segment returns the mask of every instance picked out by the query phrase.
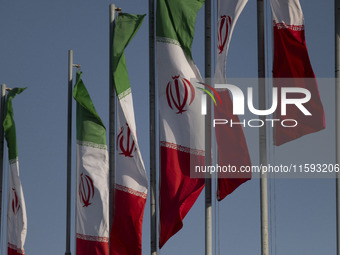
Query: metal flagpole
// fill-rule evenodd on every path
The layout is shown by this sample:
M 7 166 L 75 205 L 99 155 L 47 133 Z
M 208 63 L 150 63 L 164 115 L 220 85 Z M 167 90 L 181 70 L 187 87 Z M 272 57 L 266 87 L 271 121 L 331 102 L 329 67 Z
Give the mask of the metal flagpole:
M 1 232 L 1 225 L 2 205 L 2 191 L 3 173 L 3 164 L 4 144 L 4 132 L 2 122 L 3 124 L 4 114 L 5 99 L 6 91 L 6 86 L 7 85 L 3 84 L 1 86 L 1 102 L 0 125 L 0 238 L 2 233 Z
M 212 255 L 212 184 L 211 177 L 207 172 L 205 180 L 205 255 Z M 205 78 L 211 78 L 211 0 L 206 0 L 205 3 Z M 211 166 L 211 102 L 210 97 L 207 97 L 207 113 L 205 117 L 205 166 Z
M 115 205 L 115 192 L 114 188 L 115 182 L 115 112 L 116 94 L 113 77 L 113 34 L 115 15 L 116 8 L 114 4 L 110 4 L 109 9 L 109 23 L 110 21 L 109 30 L 110 28 L 109 35 L 109 206 L 109 231 L 111 237 L 111 229 L 114 215 Z M 109 240 L 109 247 L 111 243 Z
M 265 109 L 266 105 L 265 94 L 266 96 L 265 85 L 265 57 L 264 34 L 264 0 L 257 0 L 257 17 L 258 49 L 258 79 L 259 101 L 259 109 Z M 268 234 L 268 202 L 267 179 L 267 173 L 261 172 L 260 183 L 261 224 L 261 247 L 262 255 L 269 255 Z M 262 125 L 264 126 L 259 129 L 259 137 L 260 159 L 260 165 L 267 165 L 267 161 L 266 134 L 266 125 Z M 260 116 L 260 119 L 265 123 L 265 116 Z
M 66 248 L 65 255 L 71 255 L 70 247 L 71 217 L 71 150 L 72 128 L 72 84 L 73 76 L 72 78 L 73 58 L 73 51 L 69 49 L 68 54 L 68 107 L 67 130 L 67 195 L 66 202 L 67 200 L 66 209 Z
M 156 121 L 155 98 L 155 20 L 154 16 L 155 4 L 155 0 L 149 0 L 149 99 L 150 129 L 149 133 L 150 137 L 150 207 L 151 247 L 151 255 L 157 255 L 157 230 L 156 191 L 156 185 L 157 181 L 156 174 Z
M 336 89 L 335 87 L 336 93 L 336 100 L 335 98 L 336 106 L 335 112 L 336 116 L 336 163 L 339 164 L 340 162 L 340 136 L 339 132 L 340 128 L 340 101 L 339 103 L 340 97 L 340 0 L 334 0 L 335 16 L 335 69 Z M 340 173 L 336 173 L 336 211 L 337 239 L 337 255 L 340 255 L 340 178 Z

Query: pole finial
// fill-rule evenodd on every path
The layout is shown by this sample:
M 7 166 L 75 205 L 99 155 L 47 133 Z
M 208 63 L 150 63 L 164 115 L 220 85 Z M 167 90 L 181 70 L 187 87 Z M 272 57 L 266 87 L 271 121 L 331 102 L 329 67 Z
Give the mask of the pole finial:
M 77 68 L 78 71 L 80 71 L 81 65 L 77 64 L 73 64 L 72 66 Z

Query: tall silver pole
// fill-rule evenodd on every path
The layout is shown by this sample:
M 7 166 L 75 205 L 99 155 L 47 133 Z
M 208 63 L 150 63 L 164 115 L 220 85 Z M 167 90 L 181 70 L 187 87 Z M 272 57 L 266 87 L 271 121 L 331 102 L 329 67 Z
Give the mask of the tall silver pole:
M 212 184 L 211 177 L 208 173 L 205 179 L 205 255 L 212 255 Z M 211 0 L 206 0 L 205 3 L 205 79 L 211 79 Z M 205 117 L 205 165 L 210 167 L 211 163 L 211 102 L 210 97 L 207 97 L 207 114 Z
M 335 64 L 336 94 L 336 100 L 335 98 L 336 106 L 335 112 L 336 114 L 336 163 L 340 165 L 340 106 L 340 0 L 334 0 L 335 6 L 334 5 L 335 10 Z M 340 173 L 336 173 L 336 211 L 337 233 L 337 255 L 340 255 Z
M 266 96 L 265 85 L 265 55 L 264 32 L 264 0 L 257 0 L 257 22 L 258 30 L 257 28 L 258 36 L 258 61 L 259 101 L 259 109 L 265 109 L 266 105 L 265 94 Z M 268 232 L 268 202 L 267 179 L 267 173 L 261 173 L 260 182 L 260 193 L 261 215 L 261 247 L 262 255 L 269 255 Z M 267 155 L 266 140 L 266 125 L 265 125 L 259 129 L 259 138 L 260 160 L 260 165 L 267 165 Z M 260 119 L 265 122 L 265 116 L 260 116 Z
M 72 84 L 73 76 L 72 72 L 73 64 L 73 51 L 69 49 L 68 54 L 68 107 L 67 130 L 67 195 L 66 202 L 67 200 L 66 211 L 66 248 L 65 255 L 71 255 L 70 246 L 71 219 L 71 151 L 72 129 Z
M 6 86 L 7 85 L 3 84 L 1 86 L 1 95 L 0 122 L 0 239 L 1 237 L 1 229 L 1 225 L 2 205 L 2 191 L 3 173 L 3 164 L 4 144 L 4 132 L 2 122 L 3 124 L 4 114 L 5 99 L 6 91 Z
M 156 191 L 157 178 L 156 177 L 156 121 L 155 98 L 155 35 L 155 21 L 154 17 L 155 5 L 155 0 L 149 0 L 149 107 L 150 117 L 149 122 L 150 128 L 149 132 L 150 138 L 150 207 L 151 247 L 151 255 L 157 255 L 157 230 Z
M 114 82 L 113 77 L 113 32 L 114 26 L 115 12 L 116 8 L 114 4 L 110 4 L 109 9 L 109 24 L 110 22 L 109 29 L 110 29 L 109 34 L 109 206 L 109 231 L 111 237 L 111 229 L 113 221 L 115 206 L 115 192 L 114 188 L 115 182 L 115 109 L 116 95 Z M 111 242 L 109 242 L 109 246 L 111 246 Z

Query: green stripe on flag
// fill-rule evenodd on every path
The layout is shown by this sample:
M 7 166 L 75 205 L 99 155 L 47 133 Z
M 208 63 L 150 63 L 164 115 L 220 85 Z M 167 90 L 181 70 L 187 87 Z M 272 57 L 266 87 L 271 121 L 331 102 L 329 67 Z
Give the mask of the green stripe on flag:
M 13 111 L 12 100 L 17 94 L 19 94 L 27 88 L 15 88 L 11 90 L 8 92 L 4 111 L 4 118 L 3 125 L 8 148 L 9 160 L 13 160 L 17 158 L 18 156 L 17 147 L 16 130 Z
M 81 73 L 77 71 L 76 83 L 73 92 L 73 96 L 77 103 L 76 117 L 77 135 L 77 140 L 82 144 L 94 144 L 90 146 L 100 148 L 102 147 L 94 145 L 102 145 L 106 146 L 106 129 L 102 121 L 96 111 L 92 101 L 86 88 L 81 78 Z
M 134 15 L 126 13 L 119 13 L 119 14 L 115 22 L 113 34 L 113 77 L 116 91 L 119 98 L 122 98 L 121 94 L 123 93 L 126 95 L 130 93 L 124 93 L 126 91 L 130 88 L 130 83 L 129 81 L 124 52 L 124 50 L 132 39 L 138 30 L 141 25 L 145 15 Z
M 156 36 L 161 39 L 156 39 L 159 41 L 164 41 L 164 37 L 170 39 L 177 41 L 188 57 L 192 59 L 191 50 L 195 29 L 195 24 L 197 16 L 197 13 L 204 3 L 204 0 L 157 0 L 156 23 Z

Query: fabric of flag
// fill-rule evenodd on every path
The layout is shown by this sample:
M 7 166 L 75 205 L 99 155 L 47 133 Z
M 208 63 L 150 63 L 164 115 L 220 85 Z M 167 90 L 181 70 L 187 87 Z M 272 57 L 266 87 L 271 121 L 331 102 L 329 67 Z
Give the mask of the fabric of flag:
M 240 15 L 248 0 L 219 0 L 218 5 L 217 46 L 217 60 L 215 72 L 215 84 L 226 84 L 226 60 L 231 39 L 232 34 L 236 23 Z M 221 124 L 215 126 L 215 131 L 218 148 L 218 164 L 221 166 L 236 166 L 239 171 L 241 166 L 247 166 L 251 165 L 250 158 L 243 130 L 241 125 L 234 125 L 232 126 Z M 218 173 L 217 199 L 220 201 L 235 190 L 237 187 L 251 178 L 251 173 L 223 173 Z M 227 90 L 217 89 L 221 99 L 221 104 L 217 103 L 214 108 L 215 119 L 224 119 L 231 120 L 235 123 L 240 123 L 239 119 L 237 115 L 233 115 L 233 110 L 232 101 L 229 93 Z
M 84 84 L 81 78 L 81 73 L 77 71 L 76 83 L 73 92 L 73 96 L 77 103 L 76 110 L 77 146 L 76 177 L 76 185 L 77 189 L 76 198 L 76 255 L 109 255 L 109 186 L 108 155 L 106 141 L 106 129 L 96 111 L 92 101 Z
M 141 25 L 145 15 L 133 15 L 125 13 L 119 13 L 114 26 L 113 41 L 113 77 L 118 99 L 116 149 L 115 197 L 115 204 L 114 217 L 111 232 L 111 238 L 110 255 L 140 255 L 142 250 L 142 231 L 143 215 L 147 196 L 148 182 L 144 165 L 138 145 L 132 95 L 125 58 L 124 50 L 135 35 Z
M 17 145 L 16 130 L 13 112 L 12 99 L 18 94 L 25 90 L 25 88 L 15 88 L 8 92 L 4 112 L 4 119 L 3 124 L 5 136 L 7 143 L 9 159 L 9 166 L 10 170 L 9 179 L 9 197 L 8 201 L 7 224 L 7 255 L 14 255 L 25 254 L 24 247 L 27 231 L 27 221 L 26 210 L 22 186 L 19 174 L 19 167 Z
M 201 99 L 203 92 L 196 87 L 203 87 L 196 81 L 201 81 L 201 76 L 192 59 L 191 50 L 195 27 L 195 23 L 198 11 L 202 6 L 205 0 L 158 0 L 156 15 L 156 60 L 158 83 L 158 94 L 160 137 L 160 233 L 159 244 L 160 248 L 176 233 L 183 227 L 182 221 L 193 205 L 204 187 L 204 179 L 190 178 L 190 171 L 194 171 L 194 166 L 204 166 L 204 145 L 204 118 L 201 114 Z
M 274 57 L 273 70 L 274 86 L 279 89 L 278 93 L 280 94 L 280 90 L 285 87 L 298 87 L 308 89 L 311 94 L 311 100 L 303 105 L 312 114 L 306 116 L 294 105 L 287 105 L 287 114 L 281 116 L 281 107 L 277 108 L 275 119 L 293 119 L 298 122 L 298 126 L 286 128 L 281 125 L 275 125 L 274 134 L 274 144 L 278 146 L 298 138 L 307 134 L 319 131 L 325 128 L 325 116 L 319 93 L 318 87 L 310 61 L 305 40 L 305 33 L 304 18 L 300 4 L 298 0 L 271 0 L 271 4 L 274 22 Z M 292 93 L 287 96 L 289 98 L 297 98 L 302 96 Z M 281 97 L 279 97 L 278 105 L 281 106 Z

